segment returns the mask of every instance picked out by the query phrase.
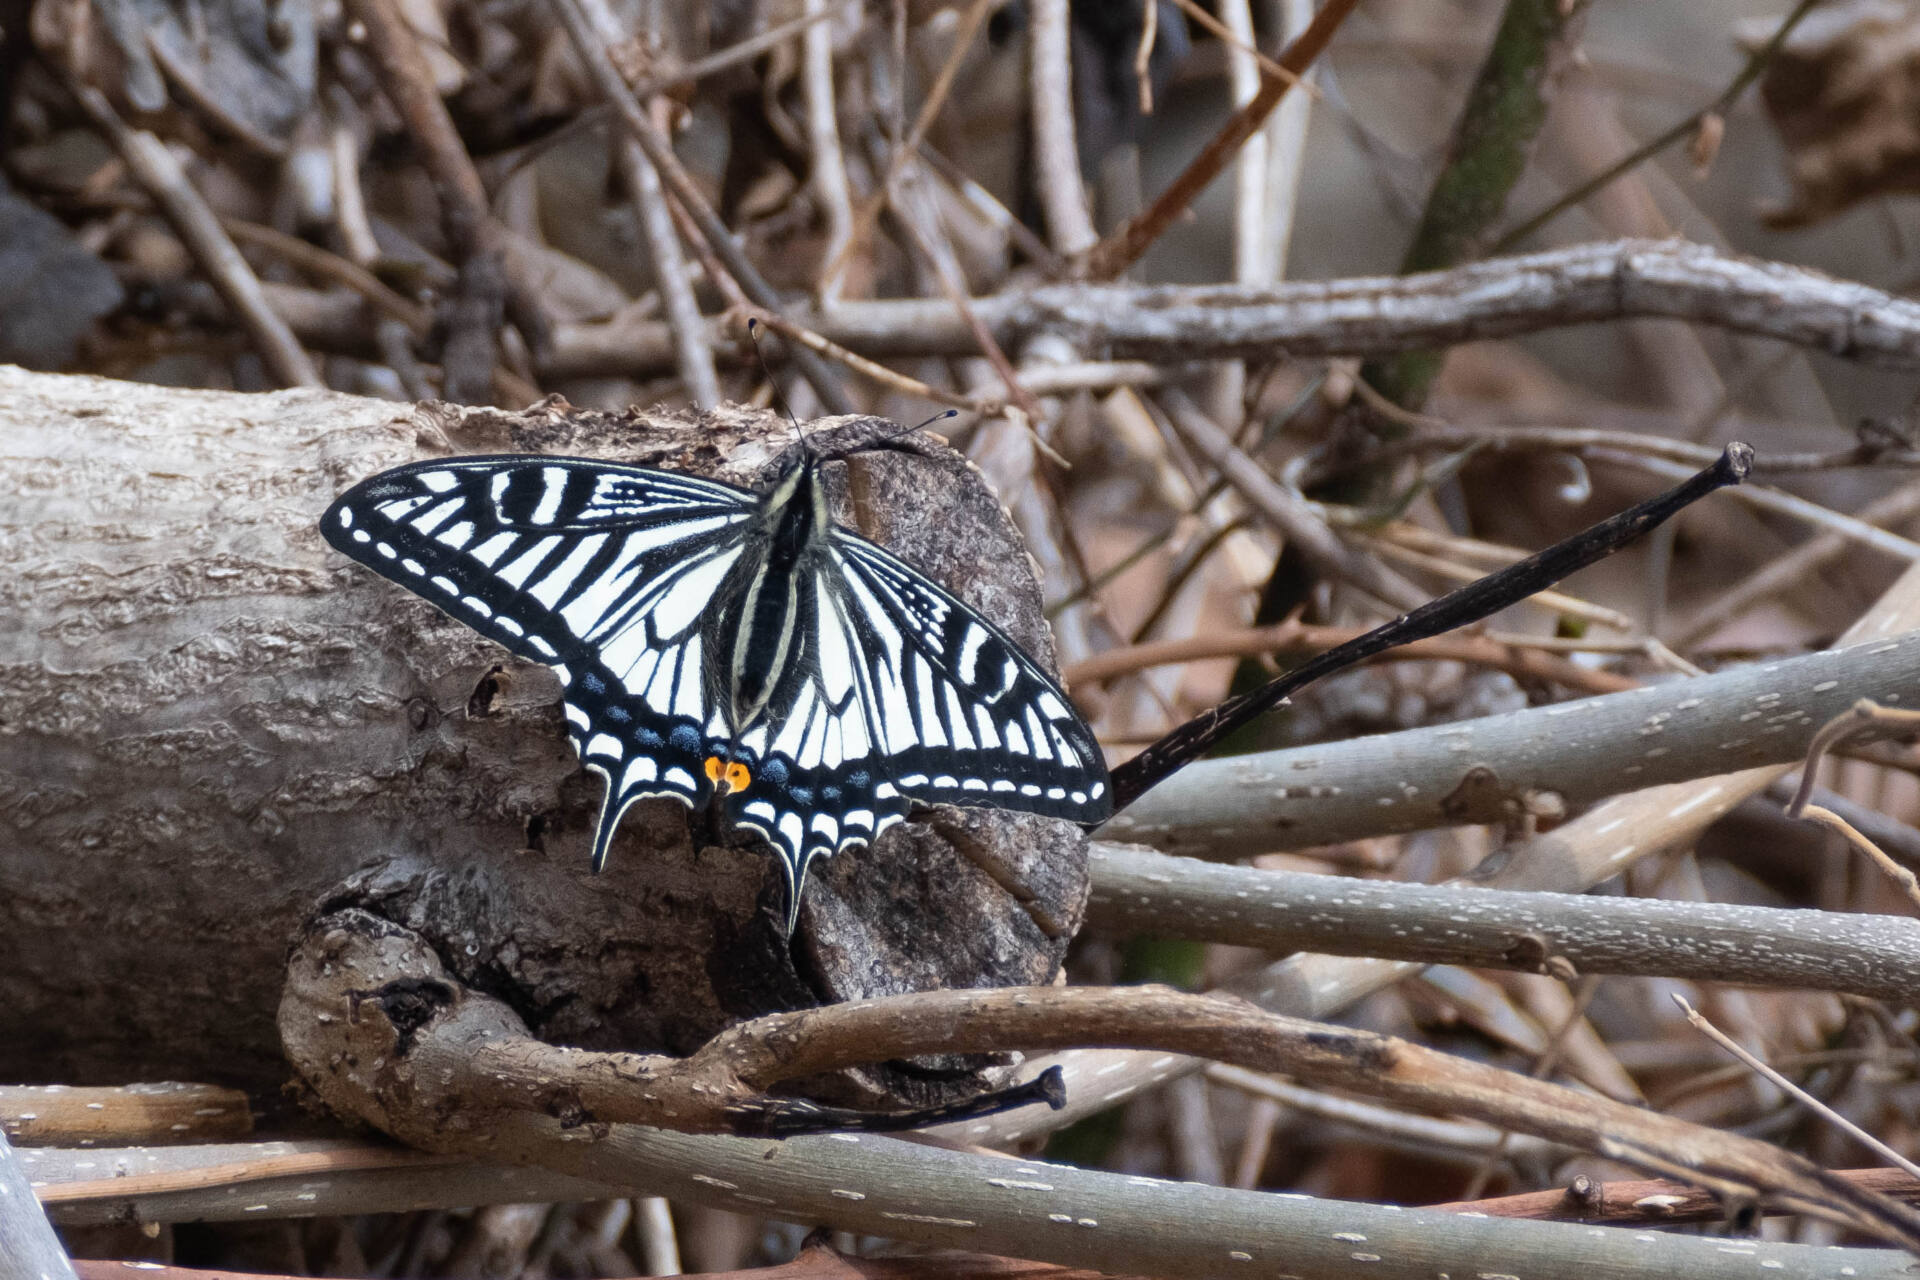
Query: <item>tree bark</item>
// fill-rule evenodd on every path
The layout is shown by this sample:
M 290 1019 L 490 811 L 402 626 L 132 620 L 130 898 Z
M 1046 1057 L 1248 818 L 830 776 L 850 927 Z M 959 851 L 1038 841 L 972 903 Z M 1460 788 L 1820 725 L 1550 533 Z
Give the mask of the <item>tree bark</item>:
M 1069 823 L 941 808 L 815 870 L 792 947 L 780 934 L 780 882 L 764 849 L 667 800 L 629 810 L 606 874 L 592 876 L 585 856 L 601 792 L 566 740 L 553 673 L 518 661 L 417 598 L 331 553 L 316 531 L 323 507 L 354 480 L 418 457 L 508 450 L 598 456 L 751 482 L 793 438 L 791 427 L 757 411 L 600 415 L 549 402 L 517 415 L 433 405 L 418 409 L 308 390 L 246 397 L 1 370 L 0 543 L 10 551 L 0 659 L 0 1079 L 80 1083 L 183 1077 L 272 1091 L 288 1077 L 274 1023 L 289 944 L 316 913 L 356 905 L 428 937 L 462 980 L 507 1002 L 543 1039 L 594 1048 L 687 1052 L 737 1018 L 835 1000 L 938 986 L 1046 983 L 1085 907 L 1085 839 Z M 831 466 L 843 519 L 935 577 L 1050 662 L 1036 579 L 1011 524 L 975 471 L 943 446 L 918 440 Z M 871 1073 L 824 1090 L 848 1101 L 920 1105 L 979 1087 L 972 1059 Z M 859 418 L 808 435 L 822 447 L 855 444 L 892 425 Z

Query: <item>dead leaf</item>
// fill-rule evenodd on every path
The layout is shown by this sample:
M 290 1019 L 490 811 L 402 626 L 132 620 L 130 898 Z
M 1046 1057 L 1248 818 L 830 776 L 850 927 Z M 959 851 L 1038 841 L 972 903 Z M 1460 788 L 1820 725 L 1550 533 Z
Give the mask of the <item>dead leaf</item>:
M 1893 192 L 1920 192 L 1920 5 L 1907 0 L 1853 0 L 1814 11 L 1791 34 L 1760 81 L 1763 104 L 1786 150 L 1793 195 L 1787 204 L 1762 209 L 1763 220 L 1776 228 L 1802 227 L 1832 216 L 1865 199 Z M 1737 27 L 1735 40 L 1750 52 L 1765 44 L 1779 23 L 1771 19 Z

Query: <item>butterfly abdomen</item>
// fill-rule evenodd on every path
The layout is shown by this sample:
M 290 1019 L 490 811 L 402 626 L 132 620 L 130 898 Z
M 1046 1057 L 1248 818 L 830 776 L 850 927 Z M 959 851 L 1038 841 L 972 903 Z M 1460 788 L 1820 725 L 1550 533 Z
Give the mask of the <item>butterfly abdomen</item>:
M 717 700 L 726 710 L 730 729 L 738 735 L 764 717 L 805 646 L 799 642 L 811 602 L 811 578 L 801 570 L 817 557 L 830 518 L 824 488 L 810 459 L 782 476 L 767 496 L 760 517 L 760 527 L 747 536 L 747 548 L 735 570 L 735 582 L 718 592 L 706 650 L 726 664 L 713 675 Z

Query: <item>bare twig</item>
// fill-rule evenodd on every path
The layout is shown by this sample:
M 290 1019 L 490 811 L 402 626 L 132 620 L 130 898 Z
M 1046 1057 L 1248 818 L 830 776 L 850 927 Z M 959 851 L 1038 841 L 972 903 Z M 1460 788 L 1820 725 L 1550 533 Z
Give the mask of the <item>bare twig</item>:
M 1661 1226 L 1724 1220 L 1725 1205 L 1684 1184 L 1668 1180 L 1600 1180 L 1583 1174 L 1574 1178 L 1565 1188 L 1511 1195 L 1491 1199 L 1427 1206 L 1432 1209 L 1505 1217 L 1566 1220 L 1621 1225 Z M 1920 1198 L 1920 1182 L 1901 1171 L 1885 1169 L 1835 1170 L 1835 1175 L 1912 1203 Z
M 935 222 L 925 201 L 912 198 L 923 193 L 904 175 L 887 195 L 890 202 L 895 202 L 901 236 L 914 254 L 924 262 L 940 290 L 963 319 L 978 344 L 979 353 L 987 359 L 1029 427 L 1044 416 L 1037 401 L 1025 388 L 1011 360 L 972 310 L 963 275 L 948 243 L 934 243 L 921 228 L 921 221 Z M 1057 461 L 1063 461 L 1036 435 L 1036 444 Z
M 1754 1072 L 1764 1077 L 1797 1101 L 1911 1177 L 1920 1178 L 1920 1167 L 1788 1079 L 1717 1028 L 1677 991 L 1670 998 L 1681 1008 L 1690 1024 Z
M 808 184 L 825 222 L 824 261 L 828 264 L 816 281 L 816 292 L 824 304 L 838 297 L 843 273 L 839 266 L 853 237 L 853 206 L 839 134 L 833 63 L 834 35 L 830 21 L 808 24 L 802 35 L 801 82 L 809 155 Z M 805 0 L 807 15 L 826 14 L 834 0 Z
M 1620 873 L 1645 856 L 1696 839 L 1708 826 L 1785 773 L 1784 766 L 1766 766 L 1612 796 L 1545 835 L 1513 842 L 1492 854 L 1473 874 L 1477 883 L 1489 888 L 1579 891 Z M 1193 1058 L 1118 1051 L 1080 1051 L 1038 1058 L 1023 1066 L 1023 1073 L 1062 1067 L 1070 1097 L 1067 1107 L 1037 1122 L 1032 1116 L 1007 1115 L 953 1127 L 943 1132 L 959 1142 L 992 1143 L 1034 1136 L 1109 1107 L 1171 1077 L 1203 1065 Z M 1411 963 L 1353 959 L 1306 953 L 1232 978 L 1225 988 L 1272 1010 L 1310 1017 L 1329 1017 L 1353 1002 L 1418 970 Z M 1920 568 L 1909 569 L 1844 635 L 1849 644 L 1859 644 L 1920 627 Z M 1345 779 L 1330 779 L 1336 789 Z
M 1502 16 L 1449 137 L 1444 163 L 1436 177 L 1399 268 L 1404 275 L 1449 268 L 1483 257 L 1497 223 L 1529 164 L 1561 71 L 1572 61 L 1584 22 L 1585 0 L 1505 0 Z M 1413 350 L 1370 361 L 1361 371 L 1361 380 L 1375 386 L 1388 401 L 1412 409 L 1423 403 L 1444 362 L 1444 350 Z
M 23 1146 L 216 1141 L 248 1133 L 253 1125 L 245 1093 L 204 1084 L 159 1083 L 116 1087 L 0 1086 L 0 1132 Z
M 1307 847 L 1367 835 L 1417 830 L 1463 822 L 1497 822 L 1530 794 L 1554 793 L 1574 809 L 1629 787 L 1651 786 L 1759 764 L 1788 765 L 1803 758 L 1818 727 L 1861 697 L 1909 692 L 1920 679 L 1920 632 L 1615 694 L 1396 733 L 1193 763 L 1109 821 L 1102 834 L 1192 855 L 1239 857 L 1262 849 Z
M 1467 1274 L 1510 1259 L 1535 1275 L 1591 1273 L 1599 1247 L 1622 1280 L 1749 1280 L 1760 1265 L 1787 1275 L 1850 1273 L 1860 1280 L 1899 1280 L 1911 1259 L 1887 1249 L 1830 1248 L 1761 1242 L 1733 1257 L 1726 1240 L 1642 1232 L 1595 1239 L 1587 1226 L 1493 1223 L 1488 1218 L 1231 1190 L 955 1151 L 884 1138 L 795 1139 L 779 1145 L 613 1127 L 600 1142 L 584 1142 L 555 1126 L 533 1127 L 536 1148 L 575 1163 L 590 1159 L 618 1183 L 694 1203 L 724 1203 L 758 1216 L 779 1205 L 791 1220 L 856 1221 L 889 1238 L 919 1238 L 958 1248 L 1062 1259 L 1082 1269 L 1099 1257 L 1110 1275 L 1149 1269 L 1155 1275 L 1210 1277 L 1227 1270 L 1283 1269 L 1306 1280 L 1347 1280 L 1357 1251 L 1375 1254 L 1366 1274 L 1386 1280 L 1430 1280 L 1436 1270 Z M 113 1197 L 115 1181 L 96 1172 L 147 1159 L 147 1152 L 122 1150 L 19 1152 L 61 1222 L 253 1221 L 274 1209 L 291 1214 L 392 1211 L 392 1207 L 497 1203 L 515 1193 L 523 1201 L 607 1198 L 621 1192 L 607 1183 L 501 1164 L 444 1164 L 444 1158 L 403 1153 L 422 1168 L 384 1173 L 337 1171 L 237 1183 L 212 1182 L 206 1190 Z M 308 1143 L 165 1149 L 169 1159 L 199 1152 L 214 1165 L 255 1167 L 260 1146 L 318 1148 Z M 1711 1195 L 1688 1192 L 1690 1215 L 1726 1212 Z M 120 1280 L 127 1268 L 115 1262 L 89 1273 L 88 1280 Z M 994 1275 L 964 1257 L 953 1262 L 966 1275 Z M 1876 1188 L 1887 1183 L 1869 1171 L 1857 1177 Z M 325 1143 L 342 1154 L 366 1144 Z M 87 1199 L 67 1194 L 83 1185 L 92 1188 Z M 502 1142 L 526 1138 L 519 1125 Z M 457 1173 L 463 1185 L 435 1184 Z
M 1560 197 L 1503 234 L 1492 250 L 1501 253 L 1519 244 L 1564 211 L 1580 204 L 1595 192 L 1668 147 L 1695 134 L 1704 118 L 1724 114 L 1763 72 L 1801 20 L 1818 4 L 1820 0 L 1800 0 L 1765 44 L 1751 54 L 1737 74 L 1714 100 Z
M 662 1196 L 646 1196 L 635 1199 L 636 1233 L 644 1254 L 643 1260 L 647 1275 L 661 1277 L 682 1275 L 681 1260 L 669 1202 Z
M 1718 451 L 1713 447 L 1662 435 L 1624 430 L 1543 424 L 1530 421 L 1497 422 L 1484 425 L 1461 425 L 1427 414 L 1412 414 L 1383 400 L 1374 403 L 1385 412 L 1396 413 L 1416 429 L 1414 435 L 1381 444 L 1366 460 L 1382 462 L 1412 454 L 1459 450 L 1498 452 L 1556 451 L 1586 454 L 1596 451 L 1639 453 L 1697 467 L 1709 463 Z M 1860 467 L 1920 467 L 1920 451 L 1878 447 L 1864 443 L 1846 449 L 1787 453 L 1756 453 L 1754 475 L 1826 471 Z M 1356 383 L 1356 390 L 1367 396 L 1364 383 Z M 1619 413 L 1618 408 L 1608 407 L 1603 413 Z
M 1154 109 L 1152 87 L 1149 71 L 1152 57 L 1158 34 L 1158 2 L 1147 4 L 1142 7 L 1141 33 L 1136 48 L 1133 64 L 1138 90 L 1139 113 L 1144 116 L 1152 114 Z
M 1839 834 L 1857 849 L 1866 854 L 1882 872 L 1897 885 L 1910 902 L 1920 907 L 1920 879 L 1913 870 L 1901 865 L 1838 814 L 1822 806 L 1808 803 L 1801 807 L 1800 816 L 1818 822 Z
M 1166 388 L 1159 396 L 1177 432 L 1253 506 L 1275 525 L 1321 574 L 1356 586 L 1397 610 L 1410 610 L 1428 601 L 1429 595 L 1374 560 L 1347 547 L 1312 511 L 1305 498 L 1277 483 L 1178 388 Z
M 1202 1055 L 1420 1109 L 1449 1111 L 1524 1131 L 1706 1186 L 1739 1203 L 1764 1201 L 1822 1217 L 1912 1248 L 1920 1248 L 1920 1213 L 1852 1186 L 1786 1151 L 1378 1035 L 1267 1014 L 1242 1001 L 1190 995 L 1162 988 L 1039 988 L 927 992 L 765 1016 L 724 1031 L 687 1059 L 555 1049 L 531 1038 L 516 1015 L 492 998 L 454 988 L 432 947 L 400 928 L 350 909 L 315 924 L 293 954 L 279 1023 L 290 1054 L 328 1103 L 418 1145 L 447 1152 L 487 1149 L 530 1156 L 577 1174 L 592 1166 L 561 1154 L 570 1145 L 587 1155 L 607 1144 L 552 1144 L 537 1138 L 555 1123 L 548 1116 L 670 1126 L 692 1132 L 754 1131 L 795 1105 L 765 1096 L 774 1083 L 862 1063 L 921 1054 L 1108 1044 Z M 826 1219 L 852 1229 L 874 1230 L 871 1215 L 853 1206 Z M 411 992 L 449 990 L 425 1012 Z M 387 992 L 407 1006 L 389 1015 Z
M 1323 1120 L 1362 1131 L 1401 1149 L 1428 1154 L 1452 1151 L 1464 1157 L 1476 1157 L 1492 1150 L 1507 1132 L 1478 1122 L 1434 1119 L 1305 1088 L 1271 1075 L 1222 1064 L 1211 1064 L 1204 1073 L 1216 1083 Z M 1554 1150 L 1554 1145 L 1522 1137 L 1509 1151 L 1531 1147 Z
M 1307 135 L 1314 98 L 1311 66 L 1301 72 L 1306 93 L 1284 96 L 1262 128 L 1267 156 L 1267 189 L 1263 200 L 1266 279 L 1270 282 L 1286 278 L 1299 195 L 1304 177 Z M 1288 35 L 1306 30 L 1315 18 L 1313 0 L 1280 0 L 1279 9 L 1283 14 Z
M 424 335 L 432 321 L 425 308 L 395 291 L 362 265 L 296 237 L 263 225 L 235 219 L 223 219 L 221 224 L 234 239 L 274 253 L 304 271 L 345 286 L 364 296 L 378 311 L 401 322 L 413 333 Z
M 1278 65 L 1295 78 L 1291 80 L 1263 71 L 1261 91 L 1240 109 L 1153 204 L 1095 245 L 1089 235 L 1084 270 L 1090 280 L 1110 280 L 1120 275 L 1142 256 L 1150 245 L 1189 208 L 1193 201 L 1228 164 L 1260 126 L 1301 74 L 1316 60 L 1358 0 L 1330 0 L 1278 58 Z M 1055 245 L 1070 253 L 1079 251 L 1062 245 L 1056 236 Z
M 1480 571 L 1442 555 L 1415 548 L 1422 544 L 1451 551 L 1472 541 L 1433 534 L 1404 522 L 1397 522 L 1377 532 L 1363 535 L 1357 541 L 1386 560 L 1414 567 L 1442 579 L 1469 584 L 1483 575 Z M 1637 629 L 1632 619 L 1617 611 L 1553 589 L 1530 595 L 1525 604 L 1558 617 L 1568 617 L 1630 633 Z M 1315 503 L 1317 508 L 1327 512 L 1328 524 L 1341 528 L 1341 522 L 1334 519 L 1335 512 Z M 1515 563 L 1524 556 L 1505 557 L 1505 563 Z M 1342 514 L 1357 515 L 1352 509 L 1338 509 Z
M 1793 266 L 1725 254 L 1707 245 L 1619 240 L 1496 260 L 1419 276 L 1288 283 L 1270 287 L 1062 285 L 975 298 L 971 307 L 1004 348 L 1016 349 L 1036 334 L 1056 332 L 1080 350 L 1102 350 L 1114 357 L 1173 361 L 1284 354 L 1295 357 L 1371 355 L 1641 316 L 1664 316 L 1777 339 L 1882 368 L 1920 368 L 1920 303 Z M 944 299 L 841 301 L 826 316 L 797 318 L 824 336 L 867 355 L 966 355 L 976 348 L 971 332 Z M 551 369 L 569 375 L 649 372 L 671 364 L 670 344 L 663 325 L 561 326 Z
M 107 138 L 133 178 L 147 191 L 252 339 L 270 373 L 285 385 L 319 387 L 325 382 L 290 328 L 270 306 L 258 280 L 210 207 L 193 186 L 173 153 L 152 133 L 126 126 L 105 96 L 89 85 L 71 81 L 68 87 L 94 126 Z
M 1133 645 L 1103 651 L 1069 666 L 1062 674 L 1071 687 L 1103 682 L 1122 675 L 1157 666 L 1224 657 L 1240 657 L 1291 651 L 1319 652 L 1365 633 L 1363 628 L 1316 626 L 1290 621 L 1275 626 L 1213 632 L 1185 639 Z M 1613 693 L 1639 687 L 1641 681 L 1549 656 L 1520 638 L 1500 639 L 1482 635 L 1457 634 L 1412 643 L 1383 654 L 1377 661 L 1452 660 L 1503 670 L 1522 678 L 1551 682 L 1589 693 Z
M 548 322 L 532 285 L 518 277 L 518 256 L 507 253 L 504 234 L 492 212 L 484 186 L 437 87 L 419 37 L 391 0 L 349 0 L 349 10 L 359 24 L 384 92 L 401 116 L 442 201 L 442 218 L 462 275 L 460 294 L 447 318 L 445 395 L 456 400 L 480 400 L 491 390 L 497 359 L 497 333 L 504 306 L 536 353 L 546 348 L 550 337 Z
M 1748 485 L 1737 490 L 1734 497 L 1750 506 L 1788 516 L 1900 560 L 1911 562 L 1920 559 L 1920 543 L 1882 529 L 1864 520 L 1852 517 L 1777 489 Z M 1692 468 L 1643 454 L 1616 454 L 1599 450 L 1598 457 L 1672 480 L 1691 473 Z
M 1071 44 L 1068 0 L 1034 0 L 1028 11 L 1029 64 L 1032 128 L 1032 170 L 1051 245 L 1055 251 L 1068 256 L 1080 254 L 1098 241 L 1081 176 L 1080 160 L 1075 135 L 1071 78 Z
M 1472 884 L 1417 885 L 1212 864 L 1100 842 L 1093 847 L 1089 926 L 1117 934 L 1141 934 L 1252 946 L 1282 954 L 1297 951 L 1536 972 L 1661 976 L 1748 986 L 1829 990 L 1900 1002 L 1920 987 L 1920 920 L 1796 909 L 1475 888 Z
M 1254 688 L 1236 694 L 1178 726 L 1113 769 L 1111 779 L 1115 802 L 1122 810 L 1243 726 L 1272 711 L 1290 694 L 1319 679 L 1393 647 L 1480 621 L 1571 575 L 1661 525 L 1679 511 L 1724 487 L 1740 484 L 1753 451 L 1739 441 L 1728 445 L 1720 461 L 1677 485 L 1610 516 L 1517 562 L 1387 621 L 1356 640 L 1322 653 Z
M 888 156 L 886 167 L 874 192 L 855 210 L 849 234 L 829 258 L 822 274 L 835 277 L 843 271 L 846 258 L 868 240 L 892 189 L 909 158 L 924 151 L 924 137 L 944 105 L 981 25 L 993 10 L 992 0 L 974 0 L 960 20 L 947 58 L 932 83 L 910 129 L 898 149 Z M 977 189 L 954 165 L 934 162 L 951 181 L 965 181 Z M 1004 225 L 1025 227 L 1009 215 Z
M 621 149 L 621 171 L 638 213 L 666 321 L 672 335 L 678 371 L 688 397 L 695 407 L 714 407 L 722 398 L 712 353 L 684 253 L 669 210 L 659 174 L 639 144 L 629 136 Z M 619 37 L 620 25 L 604 0 L 581 0 L 581 7 L 603 40 L 610 42 Z M 826 17 L 836 5 L 828 5 L 808 14 L 807 19 Z M 819 29 L 817 21 L 806 28 L 809 32 Z
M 998 413 L 999 406 L 991 401 L 953 392 L 925 383 L 858 354 L 777 313 L 759 312 L 755 317 L 772 330 L 798 346 L 839 362 L 857 374 L 881 386 L 980 414 Z
M 612 62 L 578 0 L 551 0 L 552 8 L 561 21 L 594 84 L 615 109 L 623 123 L 641 147 L 685 215 L 693 222 L 704 242 L 755 305 L 772 312 L 783 308 L 776 292 L 747 257 L 677 157 L 667 136 L 654 124 Z M 843 414 L 855 411 L 839 382 L 811 350 L 796 349 L 794 362 L 830 413 Z
M 1696 643 L 1764 601 L 1782 593 L 1834 563 L 1846 553 L 1850 540 L 1837 531 L 1827 530 L 1775 558 L 1674 626 L 1673 643 L 1684 646 Z M 1853 519 L 1869 526 L 1897 525 L 1920 511 L 1920 481 L 1910 482 L 1863 508 Z

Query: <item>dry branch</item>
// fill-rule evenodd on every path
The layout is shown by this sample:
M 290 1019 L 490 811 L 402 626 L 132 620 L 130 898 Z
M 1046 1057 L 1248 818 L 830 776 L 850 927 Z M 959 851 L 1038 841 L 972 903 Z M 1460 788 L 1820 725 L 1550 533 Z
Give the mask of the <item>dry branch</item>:
M 1451 1203 L 1429 1207 L 1499 1216 L 1551 1219 L 1626 1225 L 1671 1225 L 1690 1222 L 1711 1223 L 1724 1218 L 1724 1207 L 1712 1197 L 1682 1183 L 1666 1180 L 1601 1180 L 1580 1175 L 1565 1188 L 1516 1194 L 1477 1201 Z M 1898 1169 L 1871 1168 L 1835 1171 L 1840 1176 L 1911 1203 L 1920 1198 L 1920 1180 Z
M 1726 904 L 1481 889 L 1466 884 L 1420 885 L 1220 865 L 1101 843 L 1093 849 L 1089 925 L 1098 929 L 1253 946 L 1281 953 L 1295 951 L 1542 972 L 1558 961 L 1583 974 L 1637 974 L 1753 986 L 1828 990 L 1905 1004 L 1920 994 L 1920 919 Z
M 252 1127 L 249 1099 L 240 1091 L 206 1084 L 156 1083 L 103 1088 L 0 1085 L 0 1132 L 20 1146 L 202 1142 L 233 1138 L 248 1133 Z
M 263 293 L 262 284 L 221 225 L 220 220 L 189 180 L 177 157 L 153 134 L 127 125 L 102 93 L 86 84 L 71 84 L 75 98 L 96 128 L 105 136 L 135 179 L 161 209 L 210 281 L 254 340 L 263 362 L 282 385 L 316 387 L 325 385 L 317 369 L 287 324 Z
M 1920 682 L 1920 632 L 1569 702 L 1396 733 L 1196 762 L 1146 794 L 1102 828 L 1102 836 L 1193 856 L 1239 857 L 1266 850 L 1309 847 L 1364 836 L 1506 819 L 1532 794 L 1552 791 L 1574 810 L 1630 787 L 1659 785 L 1762 764 L 1788 764 L 1803 757 L 1819 727 L 1863 697 L 1911 699 Z
M 1473 874 L 1476 882 L 1491 888 L 1580 892 L 1627 869 L 1642 857 L 1690 841 L 1740 803 L 1770 785 L 1786 769 L 1770 766 L 1611 796 L 1549 834 L 1514 842 L 1492 853 Z M 1040 1119 L 1013 1113 L 943 1130 L 956 1141 L 989 1144 L 1031 1137 L 1114 1105 L 1142 1091 L 1205 1065 L 1198 1059 L 1122 1051 L 1087 1050 L 1036 1058 L 1022 1069 L 1033 1073 L 1059 1066 L 1065 1073 L 1069 1105 Z M 1413 963 L 1303 953 L 1235 978 L 1226 989 L 1271 1011 L 1303 1017 L 1329 1018 L 1352 1002 L 1419 970 Z M 1909 568 L 1842 637 L 1855 645 L 1900 634 L 1920 626 L 1920 569 Z
M 676 155 L 668 135 L 651 120 L 595 32 L 586 8 L 577 0 L 550 0 L 551 10 L 564 28 L 594 85 L 607 100 L 653 167 L 678 207 L 696 227 L 708 251 L 718 258 L 737 285 L 755 304 L 774 312 L 781 310 L 781 299 L 741 248 Z M 831 414 L 851 413 L 855 409 L 835 375 L 811 351 L 796 349 L 792 359 Z
M 1778 1149 L 1366 1032 L 1264 1015 L 1247 1004 L 1151 988 L 928 992 L 764 1018 L 734 1027 L 685 1060 L 556 1049 L 534 1040 L 505 1005 L 452 982 L 432 949 L 405 930 L 354 911 L 317 924 L 295 951 L 280 1023 L 289 1053 L 327 1103 L 425 1149 L 536 1164 L 618 1185 L 641 1181 L 635 1161 L 700 1139 L 619 1121 L 665 1122 L 680 1130 L 728 1131 L 763 1107 L 770 1084 L 875 1057 L 943 1050 L 1121 1043 L 1203 1053 L 1419 1109 L 1448 1111 L 1506 1125 L 1709 1187 L 1735 1204 L 1763 1202 L 1831 1218 L 1885 1239 L 1920 1245 L 1920 1212 L 1866 1192 Z M 931 1186 L 941 1162 L 976 1158 L 923 1150 L 912 1181 L 898 1168 L 882 1183 L 871 1134 L 781 1143 L 708 1138 L 711 1158 L 691 1180 L 718 1191 L 730 1207 L 760 1205 L 768 1215 L 1035 1257 L 1184 1275 L 1218 1260 L 1221 1240 L 1244 1240 L 1273 1210 L 1230 1218 L 1205 1258 L 1166 1259 L 1163 1239 L 1177 1224 L 1160 1221 L 1161 1248 L 1136 1254 L 1140 1223 L 1090 1211 L 1064 1220 L 1105 1231 L 1051 1236 L 1052 1247 L 1036 1251 L 1032 1232 L 1015 1240 L 980 1233 L 979 1196 L 962 1206 Z M 1002 1165 L 987 1182 L 1059 1200 L 1061 1170 Z M 853 1182 L 813 1158 L 835 1146 L 866 1155 Z M 921 1208 L 907 1213 L 866 1203 L 888 1184 L 905 1190 Z M 1206 1217 L 1197 1188 L 1177 1226 L 1190 1227 Z M 763 1175 L 749 1180 L 725 1154 L 737 1148 Z M 653 1182 L 649 1189 L 672 1196 L 682 1188 Z M 1489 1241 L 1482 1258 L 1509 1256 Z M 1312 1257 L 1309 1241 L 1297 1240 L 1293 1252 Z
M 171 1147 L 22 1148 L 16 1154 L 52 1219 L 62 1225 L 97 1225 L 116 1222 L 152 1223 L 397 1212 L 470 1205 L 597 1200 L 621 1196 L 619 1188 L 530 1167 L 480 1164 L 397 1147 L 335 1138 L 241 1143 L 208 1143 Z
M 974 298 L 969 307 L 1003 347 L 1016 349 L 1037 333 L 1059 333 L 1081 351 L 1160 361 L 1246 357 L 1371 356 L 1530 333 L 1571 325 L 1641 317 L 1673 318 L 1768 338 L 1885 368 L 1920 368 L 1920 303 L 1797 266 L 1732 255 L 1699 243 L 1626 240 L 1576 246 L 1409 277 L 1369 277 L 1269 286 L 1140 286 L 1068 284 Z M 793 318 L 830 339 L 869 356 L 971 355 L 976 345 L 966 324 L 945 300 L 840 301 L 822 315 Z M 549 377 L 656 372 L 671 367 L 670 337 L 662 323 L 557 326 Z

